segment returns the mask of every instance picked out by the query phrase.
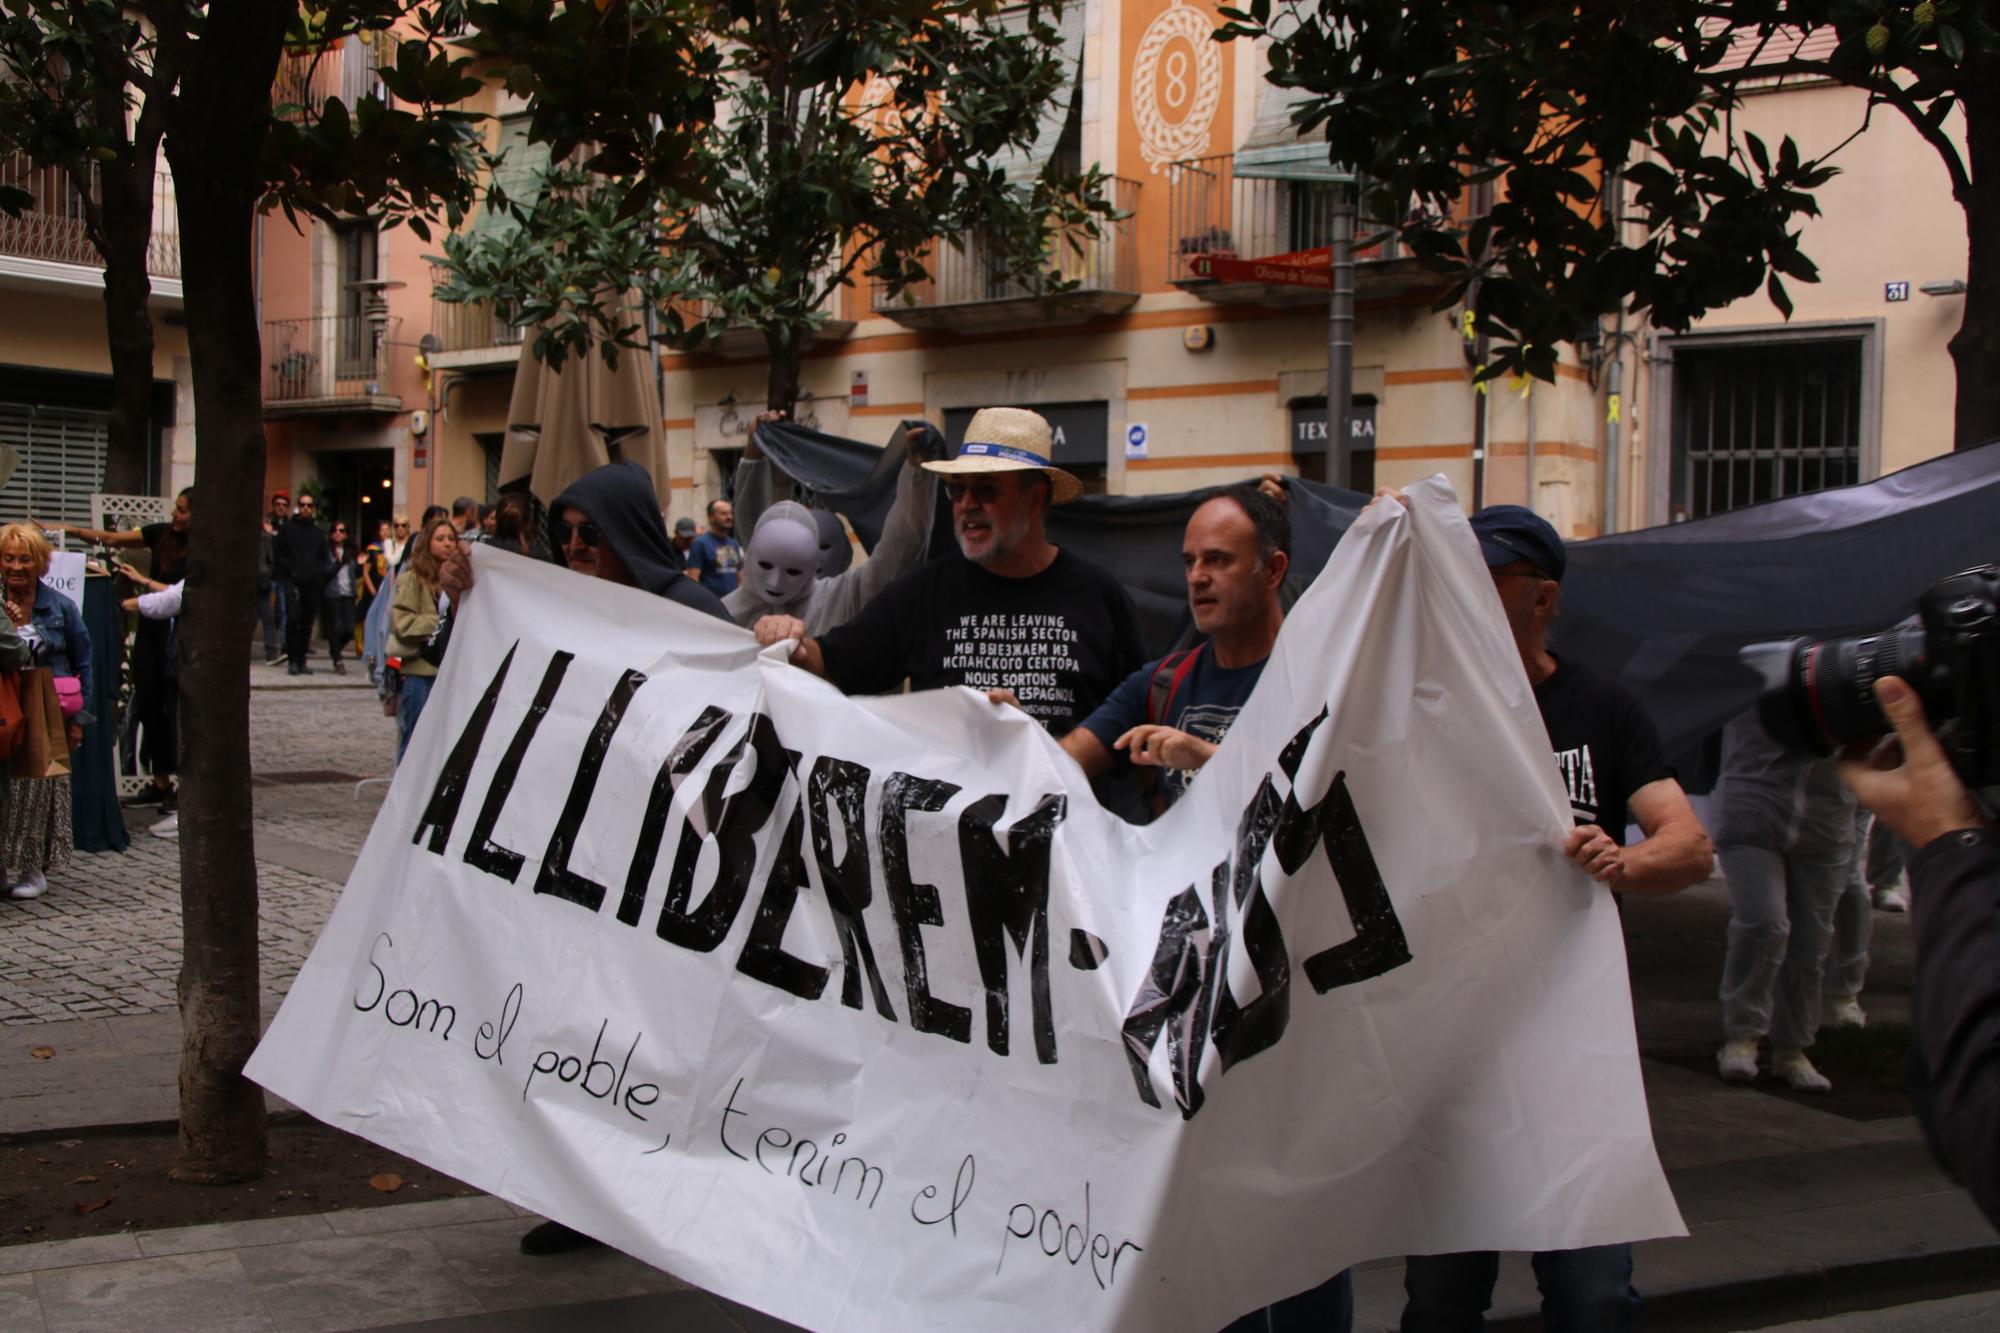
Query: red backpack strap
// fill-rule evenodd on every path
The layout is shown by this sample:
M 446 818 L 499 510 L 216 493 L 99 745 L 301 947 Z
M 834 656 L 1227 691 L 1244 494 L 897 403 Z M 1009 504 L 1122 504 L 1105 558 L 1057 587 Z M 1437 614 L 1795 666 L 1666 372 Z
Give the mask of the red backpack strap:
M 1164 657 L 1150 679 L 1147 703 L 1147 723 L 1152 724 L 1162 722 L 1169 714 L 1171 702 L 1187 675 L 1192 671 L 1205 642 L 1191 649 Z

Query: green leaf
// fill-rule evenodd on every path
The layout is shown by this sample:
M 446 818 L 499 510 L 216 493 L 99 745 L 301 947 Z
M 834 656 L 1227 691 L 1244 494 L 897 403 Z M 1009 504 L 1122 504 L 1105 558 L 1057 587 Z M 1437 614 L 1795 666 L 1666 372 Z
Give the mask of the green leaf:
M 1793 313 L 1793 303 L 1783 283 L 1777 273 L 1773 272 L 1768 276 L 1765 286 L 1766 293 L 1773 304 L 1784 318 L 1789 320 Z
M 1768 175 L 1770 171 L 1770 160 L 1768 151 L 1762 139 L 1754 133 L 1745 132 L 1744 142 L 1750 156 L 1760 173 Z

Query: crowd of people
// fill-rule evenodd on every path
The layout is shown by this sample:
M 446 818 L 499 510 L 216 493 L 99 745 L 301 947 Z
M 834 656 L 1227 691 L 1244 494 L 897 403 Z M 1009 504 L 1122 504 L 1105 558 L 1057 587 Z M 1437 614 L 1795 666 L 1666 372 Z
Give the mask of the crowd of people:
M 259 611 L 267 660 L 310 674 L 314 629 L 324 635 L 334 673 L 358 654 L 398 722 L 397 760 L 409 746 L 450 643 L 453 609 L 475 580 L 468 547 L 483 543 L 643 591 L 751 629 L 761 645 L 790 644 L 790 661 L 853 695 L 968 685 L 1037 719 L 1092 779 L 1139 780 L 1153 814 L 1186 797 L 1256 687 L 1284 623 L 1292 531 L 1284 489 L 1272 480 L 1222 487 L 1192 512 L 1181 543 L 1191 632 L 1176 650 L 1146 661 L 1132 598 L 1117 579 L 1049 539 L 1047 517 L 1083 487 L 1053 460 L 1050 424 L 1032 411 L 992 407 L 976 413 L 953 457 L 933 431 L 912 438 L 892 509 L 870 558 L 851 568 L 846 530 L 832 516 L 778 496 L 785 480 L 751 442 L 734 481 L 748 543 L 730 500 L 709 503 L 704 531 L 684 517 L 669 532 L 650 475 L 629 463 L 597 467 L 556 496 L 545 514 L 522 492 L 485 507 L 470 498 L 378 526 L 364 543 L 339 520 L 322 527 L 312 495 L 273 494 L 260 549 Z M 1672 893 L 1709 877 L 1719 862 L 1733 905 L 1721 986 L 1723 1079 L 1755 1079 L 1761 1041 L 1772 1045 L 1771 1072 L 1799 1091 L 1830 1087 L 1806 1054 L 1822 1022 L 1859 1024 L 1872 912 L 1904 910 L 1907 810 L 1874 826 L 1855 801 L 1852 765 L 1787 752 L 1749 715 L 1728 726 L 1710 833 L 1680 785 L 1647 712 L 1627 689 L 1550 650 L 1568 558 L 1560 535 L 1529 508 L 1495 504 L 1470 521 L 1542 717 L 1576 823 L 1561 852 L 1607 892 Z M 125 570 L 143 592 L 126 605 L 141 616 L 132 672 L 150 787 L 133 799 L 174 817 L 174 632 L 188 547 L 189 494 L 181 493 L 170 521 L 120 533 L 61 527 L 81 540 L 151 551 L 151 574 Z M 90 646 L 76 605 L 42 583 L 50 545 L 33 523 L 0 527 L 0 572 L 11 626 L 0 630 L 0 666 L 36 664 L 90 681 Z M 1552 1327 L 1628 1328 L 1637 1304 L 1629 1245 L 1533 1256 Z M 35 897 L 67 854 L 67 790 L 61 778 L 14 778 L 0 810 L 0 859 L 14 897 Z M 1404 1330 L 1477 1328 L 1494 1292 L 1496 1254 L 1413 1255 L 1406 1265 Z M 1352 1282 L 1345 1274 L 1233 1324 L 1233 1329 L 1346 1328 L 1352 1320 Z M 595 1242 L 552 1221 L 523 1237 L 523 1250 L 542 1255 Z M 938 487 L 948 497 L 956 554 L 925 560 Z M 1063 648 L 1015 654 L 1006 636 L 1031 633 Z M 1373 504 L 1404 503 L 1385 489 Z

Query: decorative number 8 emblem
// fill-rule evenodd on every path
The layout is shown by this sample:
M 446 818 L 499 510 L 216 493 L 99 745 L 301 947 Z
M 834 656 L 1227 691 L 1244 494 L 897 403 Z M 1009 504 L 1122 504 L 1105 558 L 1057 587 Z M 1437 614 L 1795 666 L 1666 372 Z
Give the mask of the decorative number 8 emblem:
M 1191 6 L 1177 3 L 1158 14 L 1145 31 L 1135 51 L 1131 69 L 1131 104 L 1140 140 L 1140 153 L 1154 175 L 1165 165 L 1204 155 L 1208 148 L 1210 131 L 1221 100 L 1222 58 L 1211 36 L 1212 22 Z M 1161 107 L 1176 115 L 1170 122 Z
M 1178 109 L 1186 102 L 1189 94 L 1187 79 L 1190 58 L 1185 49 L 1176 49 L 1168 55 L 1163 64 L 1165 79 L 1163 99 L 1168 107 Z

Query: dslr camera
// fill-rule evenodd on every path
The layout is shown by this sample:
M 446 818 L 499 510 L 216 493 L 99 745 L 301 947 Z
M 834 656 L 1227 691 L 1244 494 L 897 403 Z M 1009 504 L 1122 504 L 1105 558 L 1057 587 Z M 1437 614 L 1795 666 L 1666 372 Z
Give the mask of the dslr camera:
M 1932 727 L 1962 781 L 1973 790 L 2000 785 L 2000 565 L 1988 564 L 1939 580 L 1923 593 L 1916 618 L 1877 633 L 1819 641 L 1796 640 L 1784 645 L 1759 704 L 1760 717 L 1773 738 L 1794 748 L 1825 755 L 1846 744 L 1881 736 L 1894 730 L 1873 694 L 1877 678 L 1894 675 L 1916 690 Z

